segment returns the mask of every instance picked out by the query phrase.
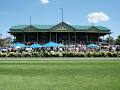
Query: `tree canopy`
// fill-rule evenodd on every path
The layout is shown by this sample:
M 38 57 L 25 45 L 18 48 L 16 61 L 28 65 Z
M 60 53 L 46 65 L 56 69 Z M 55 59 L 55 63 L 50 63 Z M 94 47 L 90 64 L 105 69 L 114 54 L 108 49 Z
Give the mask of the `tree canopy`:
M 106 40 L 106 42 L 109 43 L 110 41 L 110 44 L 114 44 L 115 41 L 113 37 L 109 36 L 111 37 L 107 37 Z
M 118 45 L 120 45 L 120 34 L 117 38 L 115 43 Z

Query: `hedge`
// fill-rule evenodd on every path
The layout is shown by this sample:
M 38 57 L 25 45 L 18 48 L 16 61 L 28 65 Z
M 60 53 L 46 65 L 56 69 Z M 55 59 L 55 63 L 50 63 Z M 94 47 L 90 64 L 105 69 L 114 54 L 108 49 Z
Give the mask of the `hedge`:
M 55 51 L 48 52 L 44 51 L 46 52 L 39 52 L 35 51 L 37 52 L 31 52 L 33 53 L 27 52 L 21 52 L 23 53 L 17 52 L 2 52 L 0 53 L 0 57 L 120 57 L 120 52 L 53 52 Z

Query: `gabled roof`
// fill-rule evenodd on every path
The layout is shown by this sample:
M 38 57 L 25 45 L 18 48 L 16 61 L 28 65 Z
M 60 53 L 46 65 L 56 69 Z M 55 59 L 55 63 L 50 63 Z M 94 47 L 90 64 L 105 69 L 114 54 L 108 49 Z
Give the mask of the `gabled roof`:
M 62 22 L 56 25 L 31 25 L 31 26 L 32 27 L 36 29 L 38 31 L 51 31 L 49 30 L 55 31 L 57 29 L 61 28 L 63 26 L 64 29 L 73 30 L 75 30 L 81 32 L 88 31 L 86 32 L 91 31 L 91 28 L 93 28 L 99 31 L 106 32 L 110 32 L 110 29 L 106 28 L 108 27 L 98 26 L 88 26 L 74 25 L 69 25 L 64 22 Z M 10 28 L 10 32 L 15 32 L 13 31 L 18 32 L 16 31 L 21 32 L 25 30 L 25 29 L 30 27 L 30 26 L 30 25 L 16 25 L 18 26 L 13 26 Z
M 52 25 L 31 25 L 32 26 L 38 29 L 49 29 L 54 26 Z M 13 26 L 9 29 L 24 29 L 30 26 L 30 25 L 16 25 L 17 26 Z
M 13 26 L 9 29 L 24 29 L 29 26 L 27 25 L 15 25 L 17 26 Z
M 49 28 L 53 31 L 58 29 L 62 29 L 73 30 L 77 30 L 75 28 L 70 25 L 67 24 L 63 22 L 60 23 L 56 25 L 51 28 Z
M 89 30 L 90 28 L 94 28 L 93 27 L 98 29 L 99 30 L 111 30 L 106 27 L 100 26 L 85 26 L 77 25 L 73 25 L 71 26 L 79 30 Z
M 75 25 L 70 25 L 76 29 L 81 30 L 87 30 L 91 27 L 89 26 L 87 26 Z
M 111 30 L 106 27 L 100 26 L 95 26 L 97 29 L 102 30 Z
M 35 27 L 39 29 L 49 29 L 53 27 L 55 25 L 32 25 Z

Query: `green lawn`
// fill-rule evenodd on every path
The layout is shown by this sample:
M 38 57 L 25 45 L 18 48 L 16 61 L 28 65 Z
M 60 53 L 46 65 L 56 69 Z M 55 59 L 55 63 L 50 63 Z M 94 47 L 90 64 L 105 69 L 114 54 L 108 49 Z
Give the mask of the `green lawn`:
M 0 90 L 120 90 L 120 62 L 119 60 L 101 61 L 95 61 L 89 60 L 91 61 L 0 61 Z

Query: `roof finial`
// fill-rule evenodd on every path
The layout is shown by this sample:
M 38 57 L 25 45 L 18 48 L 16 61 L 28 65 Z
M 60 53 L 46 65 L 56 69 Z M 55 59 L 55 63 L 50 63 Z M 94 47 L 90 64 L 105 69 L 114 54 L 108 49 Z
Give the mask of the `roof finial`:
M 94 21 L 94 16 L 92 14 L 92 27 L 94 26 L 93 19 Z
M 30 17 L 30 27 L 31 25 L 31 15 Z
M 61 12 L 62 19 L 62 23 L 64 20 L 64 13 L 63 8 L 60 8 Z

